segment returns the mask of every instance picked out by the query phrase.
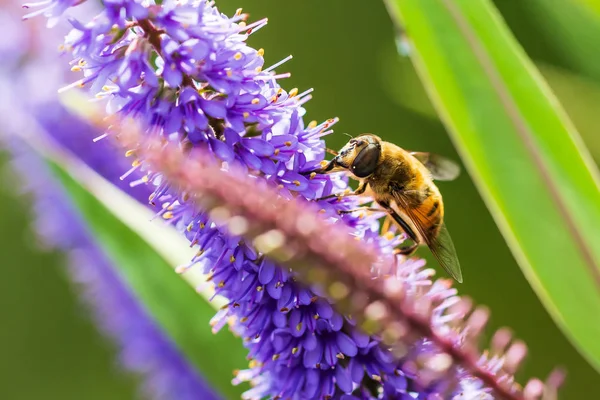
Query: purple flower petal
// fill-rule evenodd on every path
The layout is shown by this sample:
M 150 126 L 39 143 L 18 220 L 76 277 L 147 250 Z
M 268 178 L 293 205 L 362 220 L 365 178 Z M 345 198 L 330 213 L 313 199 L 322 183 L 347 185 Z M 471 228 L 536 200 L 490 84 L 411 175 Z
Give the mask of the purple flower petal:
M 222 119 L 226 117 L 227 113 L 224 103 L 222 101 L 214 100 L 207 100 L 200 98 L 200 106 L 203 111 L 207 114 L 214 118 Z
M 280 180 L 288 189 L 296 191 L 302 191 L 308 188 L 308 180 L 302 175 L 298 173 L 290 171 L 286 171 L 280 178 Z
M 351 393 L 353 388 L 352 381 L 350 374 L 348 370 L 338 365 L 335 371 L 335 380 L 338 387 L 345 393 Z
M 212 151 L 222 160 L 228 162 L 232 161 L 235 157 L 235 155 L 231 148 L 225 143 L 219 140 L 210 138 L 212 139 L 209 140 Z
M 260 158 L 253 154 L 245 148 L 243 147 L 238 147 L 237 150 L 238 153 L 241 157 L 244 163 L 250 168 L 256 170 L 260 170 L 260 169 L 262 165 Z
M 270 139 L 269 143 L 276 148 L 279 148 L 283 150 L 294 150 L 298 143 L 298 138 L 295 136 L 286 134 L 284 135 L 274 136 Z
M 305 351 L 303 359 L 303 363 L 306 368 L 314 368 L 321 360 L 323 352 L 323 348 L 320 342 L 316 340 L 316 346 L 311 350 Z
M 354 357 L 358 352 L 357 347 L 353 340 L 347 335 L 341 332 L 336 335 L 336 342 L 341 352 L 347 356 Z
M 244 146 L 254 154 L 258 156 L 263 156 L 267 157 L 272 155 L 274 152 L 274 146 L 267 141 L 259 138 L 245 138 L 241 139 L 242 146 Z

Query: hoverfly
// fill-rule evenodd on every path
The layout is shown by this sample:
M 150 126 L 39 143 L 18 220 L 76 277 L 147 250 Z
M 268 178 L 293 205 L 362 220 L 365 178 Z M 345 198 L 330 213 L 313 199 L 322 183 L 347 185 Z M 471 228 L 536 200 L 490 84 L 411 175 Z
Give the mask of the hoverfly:
M 458 282 L 462 282 L 462 273 L 453 242 L 444 223 L 444 204 L 439 190 L 432 180 L 451 181 L 458 177 L 461 169 L 455 162 L 434 154 L 421 152 L 409 152 L 372 134 L 364 134 L 350 140 L 330 162 L 313 172 L 320 173 L 330 173 L 340 171 L 348 171 L 361 182 L 358 187 L 351 195 L 362 195 L 368 188 L 376 203 L 380 205 L 408 236 L 414 244 L 398 249 L 397 253 L 408 256 L 414 253 L 420 244 L 426 244 L 444 269 Z

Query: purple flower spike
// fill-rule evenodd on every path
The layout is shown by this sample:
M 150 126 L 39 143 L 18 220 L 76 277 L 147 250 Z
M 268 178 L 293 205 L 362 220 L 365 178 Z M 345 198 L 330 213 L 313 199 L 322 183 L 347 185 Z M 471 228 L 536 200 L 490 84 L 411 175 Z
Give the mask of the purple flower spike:
M 162 6 L 114 1 L 91 23 L 75 26 L 66 47 L 73 52 L 74 63 L 84 76 L 75 84 L 88 87 L 96 97 L 108 99 L 107 111 L 115 116 L 106 134 L 125 139 L 127 131 L 121 123 L 132 118 L 143 129 L 127 147 L 137 156 L 133 167 L 142 169 L 154 190 L 148 202 L 161 207 L 157 214 L 181 231 L 198 252 L 188 265 L 179 269 L 202 268 L 217 293 L 229 302 L 210 322 L 215 332 L 228 323 L 248 347 L 250 368 L 238 373 L 234 383 L 250 381 L 254 387 L 243 395 L 247 399 L 486 399 L 498 396 L 522 400 L 524 393 L 513 384 L 513 371 L 523 357 L 522 345 L 505 340 L 491 358 L 481 356 L 475 345 L 488 315 L 459 298 L 447 280 L 432 280 L 433 270 L 424 269 L 424 261 L 395 256 L 393 250 L 406 238 L 393 229 L 382 233 L 379 218 L 386 214 L 344 213 L 368 201 L 342 196 L 349 188 L 346 176 L 309 173 L 325 160 L 324 138 L 338 120 L 304 123 L 305 105 L 313 91 L 284 90 L 279 83 L 290 74 L 276 72 L 291 56 L 265 69 L 262 49 L 249 48 L 245 39 L 266 25 L 266 19 L 250 23 L 240 9 L 232 18 L 221 14 L 210 0 L 163 2 Z M 541 397 L 538 383 L 529 383 L 527 396 Z M 148 137 L 160 144 L 149 149 L 141 145 Z
M 178 350 L 175 345 L 155 323 L 117 273 L 115 268 L 96 245 L 80 219 L 73 211 L 74 207 L 46 171 L 45 166 L 19 139 L 1 137 L 0 148 L 7 144 L 15 157 L 14 166 L 20 173 L 27 190 L 33 197 L 36 231 L 46 245 L 67 253 L 70 278 L 80 286 L 82 295 L 95 315 L 99 326 L 118 345 L 121 369 L 138 374 L 145 398 L 160 400 L 175 399 L 219 398 Z M 18 48 L 0 47 L 0 51 L 4 56 L 0 65 L 0 116 L 4 122 L 3 134 L 43 131 L 107 179 L 140 201 L 145 201 L 152 190 L 146 185 L 129 186 L 136 180 L 143 182 L 144 174 L 134 172 L 126 182 L 118 179 L 130 165 L 106 140 L 95 144 L 93 139 L 102 134 L 97 127 L 69 113 L 59 104 L 52 84 L 63 80 L 63 69 L 53 67 L 52 59 L 56 56 L 56 42 L 60 36 L 60 29 L 55 29 L 43 35 L 35 35 L 42 20 L 29 21 L 25 24 L 18 22 L 20 10 L 12 1 L 1 1 L 0 20 L 13 19 L 18 25 L 4 24 L 5 38 L 20 39 Z M 62 4 L 71 6 L 81 2 L 68 2 L 48 1 L 38 5 L 49 7 Z M 35 96 L 20 95 L 34 92 Z
M 356 392 L 357 387 L 371 388 L 360 398 L 395 398 L 400 395 L 427 393 L 427 398 L 493 398 L 494 394 L 506 399 L 523 399 L 521 391 L 513 385 L 512 375 L 525 356 L 526 348 L 505 330 L 497 331 L 493 341 L 493 357 L 479 356 L 475 344 L 489 317 L 484 309 L 472 309 L 469 300 L 457 298 L 448 280 L 438 280 L 426 290 L 429 271 L 420 271 L 420 265 L 409 262 L 398 264 L 389 258 L 380 259 L 374 246 L 356 242 L 347 227 L 332 225 L 317 214 L 314 205 L 288 200 L 274 188 L 247 176 L 238 169 L 225 171 L 204 151 L 197 150 L 192 157 L 160 142 L 145 142 L 128 127 L 118 135 L 128 146 L 135 145 L 150 167 L 161 172 L 180 191 L 209 215 L 218 231 L 242 236 L 268 258 L 272 258 L 295 273 L 298 280 L 310 283 L 315 291 L 284 280 L 269 260 L 261 259 L 257 277 L 247 274 L 245 279 L 237 281 L 242 264 L 239 260 L 241 252 L 221 252 L 234 267 L 214 272 L 208 279 L 217 282 L 217 294 L 234 289 L 236 298 L 213 319 L 213 327 L 219 329 L 227 318 L 247 309 L 235 327 L 252 340 L 256 347 L 250 346 L 250 355 L 260 367 L 240 372 L 236 381 L 264 382 L 245 395 L 253 399 L 258 387 L 264 390 L 268 382 L 283 385 L 279 395 L 302 398 L 331 398 Z M 266 282 L 272 282 L 276 275 L 281 290 L 273 293 L 274 303 L 264 296 Z M 381 272 L 373 277 L 365 265 L 376 264 Z M 384 397 L 376 396 L 371 387 L 379 384 Z M 544 390 L 553 391 L 556 387 L 552 382 Z M 258 341 L 267 331 L 269 340 Z M 251 308 L 245 306 L 248 301 L 255 305 Z M 325 386 L 315 389 L 315 382 Z M 534 379 L 531 388 L 539 387 Z M 361 330 L 367 330 L 372 336 L 364 334 Z M 250 258 L 258 261 L 254 252 Z
M 82 161 L 99 174 L 132 197 L 144 204 L 152 191 L 145 183 L 144 174 L 136 170 L 129 175 L 127 180 L 119 179 L 130 166 L 126 159 L 118 157 L 121 156 L 112 145 L 106 141 L 93 142 L 93 139 L 101 135 L 99 128 L 71 114 L 61 105 L 57 103 L 46 103 L 36 106 L 32 111 L 34 118 L 45 131 L 64 148 L 79 157 Z
M 149 399 L 164 400 L 168 399 L 189 400 L 199 399 L 216 400 L 220 398 L 203 380 L 196 371 L 178 351 L 173 343 L 152 320 L 118 275 L 114 267 L 95 243 L 64 194 L 51 177 L 45 173 L 44 164 L 21 143 L 14 142 L 12 147 L 14 156 L 13 164 L 26 183 L 26 189 L 33 197 L 37 232 L 45 244 L 67 253 L 72 280 L 80 286 L 84 298 L 94 313 L 99 326 L 118 344 L 120 351 L 120 362 L 126 369 L 143 377 L 142 385 L 144 394 Z

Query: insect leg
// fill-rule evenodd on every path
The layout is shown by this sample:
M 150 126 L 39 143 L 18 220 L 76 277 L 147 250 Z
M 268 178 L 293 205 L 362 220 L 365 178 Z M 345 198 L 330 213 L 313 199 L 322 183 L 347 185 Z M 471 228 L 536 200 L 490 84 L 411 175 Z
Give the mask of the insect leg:
M 366 191 L 367 187 L 367 183 L 366 182 L 362 182 L 359 186 L 355 191 L 346 193 L 337 194 L 333 194 L 326 196 L 314 200 L 312 201 L 317 201 L 324 200 L 336 197 L 340 199 L 346 197 L 361 195 Z
M 358 195 L 357 193 L 353 192 L 349 192 L 347 193 L 343 193 L 333 194 L 318 198 L 313 200 L 314 201 L 327 200 L 325 199 L 337 198 L 341 199 L 341 198 L 353 196 Z
M 339 209 L 338 214 L 342 215 L 346 214 L 350 214 L 359 211 L 365 211 L 378 212 L 382 212 L 386 211 L 378 208 L 366 207 L 359 207 L 359 208 L 348 210 L 340 210 Z
M 388 215 L 384 220 L 381 230 L 382 234 L 384 234 L 390 231 L 392 223 L 393 220 L 392 220 L 391 216 Z
M 413 242 L 411 245 L 399 248 L 394 250 L 394 253 L 406 256 L 412 255 L 418 248 L 421 243 L 419 239 L 412 229 L 393 208 L 390 207 L 389 204 L 380 202 L 380 205 L 385 208 L 391 218 L 400 225 L 400 226 Z M 389 220 L 390 219 L 386 218 L 383 228 L 385 233 L 389 228 Z
M 362 195 L 366 190 L 368 186 L 368 184 L 366 181 L 362 181 L 359 185 L 359 186 L 353 193 L 353 194 L 358 195 Z
M 413 240 L 413 244 L 395 249 L 393 254 L 398 254 L 406 256 L 411 256 L 418 248 L 421 243 L 411 238 Z M 387 233 L 391 229 L 391 225 L 393 220 L 392 216 L 388 214 L 384 220 L 382 227 L 382 234 Z
M 403 255 L 407 257 L 411 255 L 416 251 L 420 244 L 419 242 L 414 242 L 412 245 L 404 247 L 400 247 L 400 248 L 394 250 L 394 253 L 397 254 Z
M 318 174 L 323 174 L 328 172 L 334 169 L 338 164 L 337 157 L 335 157 L 324 166 L 320 168 L 310 172 L 310 173 L 314 172 Z
M 392 207 L 386 202 L 379 201 L 378 203 L 387 211 L 392 218 L 404 231 L 415 243 L 419 243 L 419 239 L 415 233 L 412 229 Z

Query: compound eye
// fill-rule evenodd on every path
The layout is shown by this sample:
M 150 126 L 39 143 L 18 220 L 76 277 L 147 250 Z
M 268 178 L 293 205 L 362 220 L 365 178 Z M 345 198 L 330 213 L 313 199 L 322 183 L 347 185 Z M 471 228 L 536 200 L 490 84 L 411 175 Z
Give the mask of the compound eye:
M 351 166 L 351 170 L 354 175 L 360 178 L 364 178 L 370 175 L 374 172 L 377 167 L 379 161 L 381 150 L 379 143 L 370 143 L 359 152 L 359 154 L 355 158 Z

